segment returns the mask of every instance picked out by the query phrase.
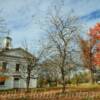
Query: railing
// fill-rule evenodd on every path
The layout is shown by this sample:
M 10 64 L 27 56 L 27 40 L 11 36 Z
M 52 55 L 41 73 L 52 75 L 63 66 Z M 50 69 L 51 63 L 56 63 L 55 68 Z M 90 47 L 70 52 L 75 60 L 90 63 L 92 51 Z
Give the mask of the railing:
M 23 91 L 18 92 L 20 91 L 11 91 L 9 92 L 4 92 L 0 93 L 0 100 L 8 100 L 6 99 L 13 100 L 25 100 L 23 99 L 28 100 L 87 100 L 89 99 L 82 99 L 85 98 L 92 98 L 90 99 L 89 100 L 100 100 L 100 91 L 94 92 L 93 91 L 89 92 L 69 92 L 65 94 L 61 94 L 59 91 L 55 91 L 41 92 L 37 93 L 39 92 L 36 92 L 32 93 L 34 92 L 27 93 Z

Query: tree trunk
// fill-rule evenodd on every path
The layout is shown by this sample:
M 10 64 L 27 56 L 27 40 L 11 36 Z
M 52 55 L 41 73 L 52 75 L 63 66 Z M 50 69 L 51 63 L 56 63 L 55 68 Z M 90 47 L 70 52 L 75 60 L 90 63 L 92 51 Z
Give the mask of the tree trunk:
M 65 93 L 66 86 L 65 82 L 63 82 L 62 93 Z
M 66 86 L 64 81 L 63 84 L 62 93 L 65 93 Z
M 58 84 L 58 80 L 56 78 L 55 82 L 56 88 Z
M 66 84 L 65 83 L 65 77 L 64 72 L 62 67 L 62 93 L 65 93 Z
M 90 70 L 91 74 L 91 83 L 94 84 L 95 82 L 94 75 L 92 70 Z
M 76 83 L 77 87 L 79 84 L 79 80 L 77 78 Z
M 30 80 L 30 76 L 28 76 L 27 79 L 27 92 L 29 92 L 29 88 Z

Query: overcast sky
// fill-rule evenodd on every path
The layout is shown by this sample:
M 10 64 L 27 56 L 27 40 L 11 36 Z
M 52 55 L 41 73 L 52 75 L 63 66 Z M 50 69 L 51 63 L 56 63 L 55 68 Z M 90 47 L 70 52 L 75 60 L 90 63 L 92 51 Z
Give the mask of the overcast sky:
M 86 29 L 88 26 L 88 28 L 94 25 L 98 22 L 100 22 L 100 0 L 0 0 L 0 16 L 1 16 L 6 20 L 7 26 L 7 27 L 10 31 L 11 36 L 13 39 L 13 43 L 14 47 L 19 47 L 23 39 L 27 39 L 34 42 L 34 48 L 38 47 L 37 46 L 37 41 L 42 38 L 45 34 L 45 32 L 41 29 L 44 27 L 46 27 L 44 23 L 45 20 L 47 16 L 49 11 L 56 5 L 57 6 L 63 6 L 62 8 L 63 12 L 68 12 L 72 9 L 74 9 L 76 15 L 83 19 L 86 25 Z

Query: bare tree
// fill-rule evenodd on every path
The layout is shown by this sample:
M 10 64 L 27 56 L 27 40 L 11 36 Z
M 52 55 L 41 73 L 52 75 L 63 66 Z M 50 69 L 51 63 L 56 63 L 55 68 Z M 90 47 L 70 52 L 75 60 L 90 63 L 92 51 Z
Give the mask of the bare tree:
M 41 65 L 40 64 L 41 68 L 38 73 L 40 81 L 41 83 L 41 77 L 43 82 L 45 80 L 47 84 L 47 85 L 52 86 L 52 84 L 55 84 L 57 86 L 59 78 L 59 74 L 60 74 L 57 64 L 58 63 L 53 63 L 55 62 L 51 60 L 55 60 L 54 59 L 50 60 L 45 59 L 45 61 L 43 61 Z M 42 87 L 42 84 L 40 84 L 38 85 Z
M 37 69 L 40 64 L 40 59 L 41 59 L 44 52 L 42 49 L 38 55 L 38 57 L 34 56 L 34 54 L 32 53 L 30 53 L 28 41 L 27 43 L 26 39 L 23 43 L 23 46 L 26 53 L 23 53 L 23 58 L 25 59 L 25 63 L 22 67 L 21 65 L 21 71 L 20 69 L 21 75 L 21 77 L 26 80 L 27 90 L 28 92 L 29 90 L 29 88 L 30 80 L 38 77 L 37 73 Z
M 56 14 L 57 15 L 54 15 L 50 16 L 50 27 L 48 31 L 47 30 L 48 34 L 48 40 L 49 54 L 48 58 L 53 61 L 53 63 L 57 62 L 56 63 L 60 70 L 61 74 L 62 86 L 63 86 L 62 90 L 63 94 L 65 92 L 66 82 L 66 71 L 69 65 L 70 65 L 69 62 L 68 56 L 69 54 L 68 49 L 69 51 L 69 47 L 71 43 L 70 43 L 74 37 L 75 37 L 77 33 L 79 33 L 80 30 L 78 24 L 79 26 L 78 19 L 78 18 L 74 16 L 69 15 L 69 16 L 64 17 Z

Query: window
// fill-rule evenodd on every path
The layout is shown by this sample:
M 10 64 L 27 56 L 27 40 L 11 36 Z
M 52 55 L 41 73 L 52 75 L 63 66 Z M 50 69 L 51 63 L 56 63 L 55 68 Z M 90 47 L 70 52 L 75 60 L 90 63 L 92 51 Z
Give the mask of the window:
M 0 85 L 4 85 L 5 83 L 5 81 L 1 81 L 0 84 Z
M 16 64 L 16 70 L 18 73 L 19 69 L 20 64 Z
M 2 64 L 2 68 L 5 70 L 6 70 L 7 64 L 7 62 L 3 62 Z
M 18 81 L 20 79 L 18 78 L 14 78 L 14 81 Z

